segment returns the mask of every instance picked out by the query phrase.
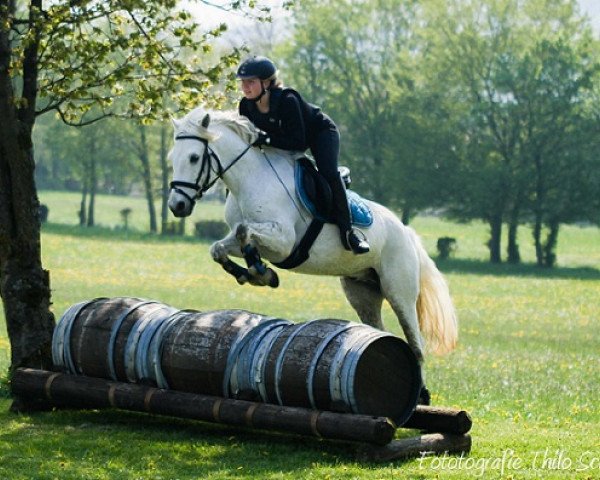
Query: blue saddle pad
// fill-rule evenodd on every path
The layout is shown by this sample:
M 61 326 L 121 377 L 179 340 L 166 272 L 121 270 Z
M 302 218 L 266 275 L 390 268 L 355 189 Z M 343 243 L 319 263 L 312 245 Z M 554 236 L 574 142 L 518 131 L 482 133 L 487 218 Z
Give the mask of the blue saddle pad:
M 353 225 L 360 227 L 370 227 L 373 222 L 373 215 L 371 210 L 363 198 L 355 192 L 348 189 L 347 194 L 348 201 L 351 214 L 351 221 Z M 305 167 L 300 162 L 296 162 L 295 175 L 296 190 L 299 199 L 313 217 L 326 223 L 334 223 L 331 218 L 326 218 L 318 212 L 320 211 L 315 204 L 317 200 L 309 196 L 304 186 Z

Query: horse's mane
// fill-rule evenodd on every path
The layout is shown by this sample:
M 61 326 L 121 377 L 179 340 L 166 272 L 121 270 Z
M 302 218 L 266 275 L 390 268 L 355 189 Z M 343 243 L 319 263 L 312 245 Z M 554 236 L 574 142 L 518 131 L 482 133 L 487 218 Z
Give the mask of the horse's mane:
M 178 129 L 187 131 L 191 130 L 192 132 L 200 129 L 204 137 L 211 141 L 219 135 L 216 132 L 212 131 L 211 126 L 218 125 L 222 125 L 230 129 L 246 142 L 250 144 L 254 142 L 258 135 L 258 131 L 252 122 L 246 117 L 233 110 L 225 111 L 211 111 L 198 107 L 187 114 L 182 120 Z M 201 123 L 207 113 L 210 117 L 210 123 L 208 129 L 202 129 Z

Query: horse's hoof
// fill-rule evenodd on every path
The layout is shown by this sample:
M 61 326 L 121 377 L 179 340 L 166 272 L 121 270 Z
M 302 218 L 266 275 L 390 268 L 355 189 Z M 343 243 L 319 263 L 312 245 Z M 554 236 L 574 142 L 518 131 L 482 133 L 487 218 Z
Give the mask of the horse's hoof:
M 424 405 L 429 406 L 431 403 L 431 396 L 429 390 L 423 385 L 421 389 L 418 401 L 419 406 L 420 405 Z
M 261 277 L 267 274 L 268 269 L 267 268 L 265 264 L 260 262 L 256 262 L 256 263 L 248 267 L 248 272 L 249 272 L 251 276 L 257 277 Z
M 243 285 L 249 281 L 249 279 L 245 276 L 239 276 L 241 277 L 236 277 L 236 281 L 237 281 L 239 285 Z
M 273 270 L 269 268 L 267 273 L 270 274 L 270 278 L 268 284 L 269 286 L 273 288 L 277 288 L 280 284 L 279 279 L 277 273 Z

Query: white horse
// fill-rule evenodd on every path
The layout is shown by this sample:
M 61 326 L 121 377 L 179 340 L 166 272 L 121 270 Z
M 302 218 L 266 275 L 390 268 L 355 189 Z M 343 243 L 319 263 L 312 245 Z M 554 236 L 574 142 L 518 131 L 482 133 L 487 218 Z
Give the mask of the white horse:
M 190 216 L 196 200 L 220 178 L 229 190 L 225 208 L 225 219 L 232 231 L 224 238 L 214 243 L 210 249 L 211 256 L 242 283 L 277 286 L 278 282 L 275 272 L 260 261 L 260 256 L 275 264 L 287 258 L 307 230 L 312 216 L 297 199 L 294 178 L 294 159 L 300 155 L 268 147 L 261 149 L 251 146 L 257 135 L 255 128 L 246 118 L 231 112 L 210 112 L 198 107 L 180 120 L 173 120 L 175 134 L 174 146 L 170 153 L 174 171 L 168 206 L 176 217 Z M 366 201 L 373 214 L 373 223 L 365 232 L 371 248 L 369 254 L 355 255 L 342 247 L 338 227 L 332 224 L 325 225 L 310 250 L 309 258 L 291 271 L 310 274 L 339 276 L 348 301 L 363 322 L 376 328 L 383 329 L 381 310 L 383 299 L 388 301 L 399 321 L 409 344 L 421 365 L 424 359 L 425 345 L 421 333 L 427 339 L 429 350 L 442 354 L 453 350 L 457 340 L 457 320 L 446 282 L 424 249 L 416 233 L 404 224 L 388 209 L 374 202 Z M 249 268 L 244 268 L 232 262 L 229 255 L 246 258 Z

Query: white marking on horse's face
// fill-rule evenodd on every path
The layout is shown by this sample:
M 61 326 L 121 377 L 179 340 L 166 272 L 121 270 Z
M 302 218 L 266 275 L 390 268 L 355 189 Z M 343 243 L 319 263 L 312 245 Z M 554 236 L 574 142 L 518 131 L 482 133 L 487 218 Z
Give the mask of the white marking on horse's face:
M 173 148 L 169 153 L 169 158 L 173 166 L 173 181 L 177 182 L 196 183 L 201 167 L 205 148 L 205 144 L 198 140 L 192 139 L 181 139 L 175 141 Z M 186 193 L 189 197 L 194 198 L 197 192 L 193 189 L 188 187 L 178 186 L 177 189 L 171 189 L 169 196 L 168 206 L 175 216 L 180 217 L 189 216 L 192 212 L 194 205 L 189 198 L 177 191 L 180 190 Z M 200 182 L 204 179 L 199 179 Z

